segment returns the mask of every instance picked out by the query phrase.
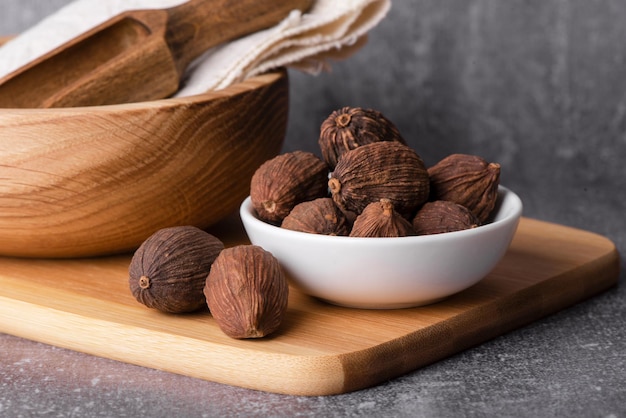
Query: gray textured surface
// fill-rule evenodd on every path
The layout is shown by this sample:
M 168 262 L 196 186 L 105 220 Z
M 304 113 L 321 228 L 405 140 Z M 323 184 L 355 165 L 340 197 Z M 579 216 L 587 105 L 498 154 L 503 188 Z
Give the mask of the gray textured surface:
M 332 73 L 313 77 L 292 72 L 292 108 L 286 150 L 307 149 L 316 152 L 319 124 L 333 109 L 346 105 L 376 107 L 396 123 L 411 145 L 430 163 L 451 152 L 476 153 L 503 165 L 502 183 L 519 193 L 525 204 L 525 215 L 597 232 L 613 240 L 622 254 L 626 251 L 626 86 L 624 79 L 626 63 L 626 2 L 619 0 L 422 0 L 396 1 L 388 18 L 372 33 L 368 46 L 349 60 L 335 65 Z M 261 393 L 207 382 L 101 359 L 0 334 L 0 417 L 43 416 L 309 416 L 626 417 L 626 294 L 622 272 L 620 286 L 590 300 L 457 355 L 374 388 L 340 396 L 304 398 Z M 0 35 L 18 32 L 67 1 L 3 0 L 0 15 Z

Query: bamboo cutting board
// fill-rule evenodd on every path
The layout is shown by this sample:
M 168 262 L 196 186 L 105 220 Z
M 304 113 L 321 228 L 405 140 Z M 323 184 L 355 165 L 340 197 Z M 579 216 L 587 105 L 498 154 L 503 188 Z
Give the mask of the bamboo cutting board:
M 243 341 L 230 339 L 221 332 L 207 311 L 188 315 L 162 314 L 137 303 L 128 290 L 127 272 L 131 255 L 93 259 L 51 260 L 0 259 L 0 331 L 29 339 L 121 361 L 227 384 L 272 392 L 301 395 L 327 395 L 349 392 L 378 384 L 490 339 L 587 298 L 616 284 L 619 276 L 619 256 L 612 242 L 597 234 L 522 217 L 516 236 L 506 256 L 491 274 L 471 288 L 437 304 L 412 309 L 371 311 L 332 306 L 308 297 L 292 289 L 287 317 L 280 330 L 270 338 Z M 211 231 L 228 245 L 247 242 L 240 225 L 234 217 Z

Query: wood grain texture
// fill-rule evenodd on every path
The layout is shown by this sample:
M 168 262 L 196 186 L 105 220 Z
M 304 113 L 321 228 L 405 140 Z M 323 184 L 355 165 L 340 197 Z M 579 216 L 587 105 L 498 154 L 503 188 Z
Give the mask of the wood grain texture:
M 29 63 L 0 79 L 0 108 L 48 108 L 92 106 L 140 102 L 166 98 L 177 92 L 188 64 L 212 47 L 275 25 L 295 9 L 307 11 L 313 0 L 241 0 L 237 2 L 222 0 L 191 0 L 178 6 L 167 9 L 154 9 L 130 11 L 118 15 Z
M 0 255 L 39 257 L 66 257 L 89 256 L 128 251 L 136 247 L 156 230 L 164 227 L 189 224 L 204 228 L 232 212 L 249 193 L 250 178 L 258 166 L 279 153 L 285 137 L 288 114 L 288 75 L 283 71 L 253 78 L 223 90 L 192 97 L 113 106 L 57 109 L 0 109 Z
M 316 396 L 345 393 L 381 383 L 507 332 L 614 286 L 619 274 L 619 257 L 613 243 L 604 237 L 588 232 L 523 217 L 509 251 L 493 272 L 476 285 L 442 302 L 418 308 L 395 310 L 362 310 L 332 306 L 291 290 L 287 318 L 275 335 L 259 340 L 233 340 L 222 333 L 208 311 L 187 315 L 168 315 L 146 308 L 135 301 L 128 290 L 127 277 L 128 255 L 80 260 L 50 260 L 0 259 L 0 331 L 46 343 L 113 359 L 231 385 L 279 393 Z M 238 219 L 232 217 L 215 226 L 211 232 L 223 239 L 228 246 L 247 242 Z

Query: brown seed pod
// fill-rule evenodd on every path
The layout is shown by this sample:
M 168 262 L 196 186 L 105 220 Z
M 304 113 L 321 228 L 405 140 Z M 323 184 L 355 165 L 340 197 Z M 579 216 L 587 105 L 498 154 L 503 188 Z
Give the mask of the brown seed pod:
M 398 142 L 377 142 L 361 146 L 345 153 L 337 165 L 328 182 L 332 197 L 337 205 L 346 210 L 354 212 L 358 215 L 369 203 L 377 202 L 382 198 L 387 198 L 393 203 L 395 210 L 407 219 L 411 219 L 417 208 L 427 201 L 429 194 L 429 186 L 428 173 L 420 156 L 409 147 Z
M 295 151 L 279 155 L 267 161 L 258 168 L 252 177 L 250 195 L 253 207 L 261 219 L 268 222 L 279 224 L 298 203 L 328 196 L 327 184 L 328 178 L 328 167 L 321 159 L 311 153 L 303 151 Z
M 321 124 L 320 135 L 318 142 L 324 159 L 332 171 L 333 170 L 341 156 L 346 152 L 359 146 L 381 141 L 396 141 L 406 144 L 397 127 L 379 111 L 371 109 L 365 109 L 357 107 L 344 107 L 331 113 Z
M 479 220 L 465 207 L 451 201 L 436 200 L 438 201 L 428 202 L 419 209 L 413 220 L 412 224 L 415 231 L 418 235 L 426 235 L 443 233 L 457 231 L 474 228 L 480 225 Z
M 223 250 L 215 261 L 206 281 L 204 291 L 209 309 L 221 330 L 230 337 L 239 339 L 263 337 L 277 330 L 282 322 L 287 310 L 289 288 L 287 280 L 276 258 L 269 252 L 258 246 L 250 245 L 240 245 Z
M 350 231 L 350 224 L 346 216 L 336 205 L 331 198 L 327 197 L 301 203 L 295 206 L 288 216 L 284 218 L 281 227 L 286 229 L 303 232 L 336 236 L 347 236 Z
M 392 202 L 388 199 L 383 198 L 378 202 L 374 202 L 367 205 L 360 215 L 356 219 L 350 234 L 351 237 L 399 237 L 416 235 L 410 222 L 400 215 L 395 212 Z
M 132 294 L 139 302 L 151 308 L 170 313 L 181 313 L 195 311 L 206 305 L 203 289 L 206 277 L 210 271 L 212 263 L 224 247 L 223 243 L 216 237 L 194 226 L 178 226 L 162 229 L 156 232 L 143 242 L 133 255 L 129 268 L 129 286 Z
M 478 219 L 482 224 L 486 221 L 493 210 L 497 199 L 500 174 L 500 165 L 496 163 L 490 163 L 478 156 L 463 154 L 453 154 L 446 157 L 428 169 L 431 191 L 430 200 L 447 200 L 452 201 L 468 208 Z

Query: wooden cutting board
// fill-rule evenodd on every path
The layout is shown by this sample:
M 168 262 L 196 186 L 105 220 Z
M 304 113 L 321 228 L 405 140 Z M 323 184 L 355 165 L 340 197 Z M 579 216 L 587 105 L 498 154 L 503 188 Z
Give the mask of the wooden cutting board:
M 146 308 L 135 301 L 128 290 L 127 272 L 131 255 L 81 260 L 32 260 L 0 258 L 0 331 L 22 337 L 95 355 L 226 384 L 272 392 L 301 395 L 326 395 L 344 393 L 375 385 L 446 357 L 564 308 L 616 285 L 619 274 L 619 256 L 612 241 L 596 234 L 523 217 L 509 251 L 494 271 L 478 284 L 440 303 L 412 309 L 371 311 L 336 307 L 310 298 L 292 289 L 287 317 L 279 332 L 267 339 L 234 341 L 220 331 L 208 311 L 189 315 L 167 315 Z M 211 231 L 228 245 L 246 242 L 245 234 L 234 216 Z

